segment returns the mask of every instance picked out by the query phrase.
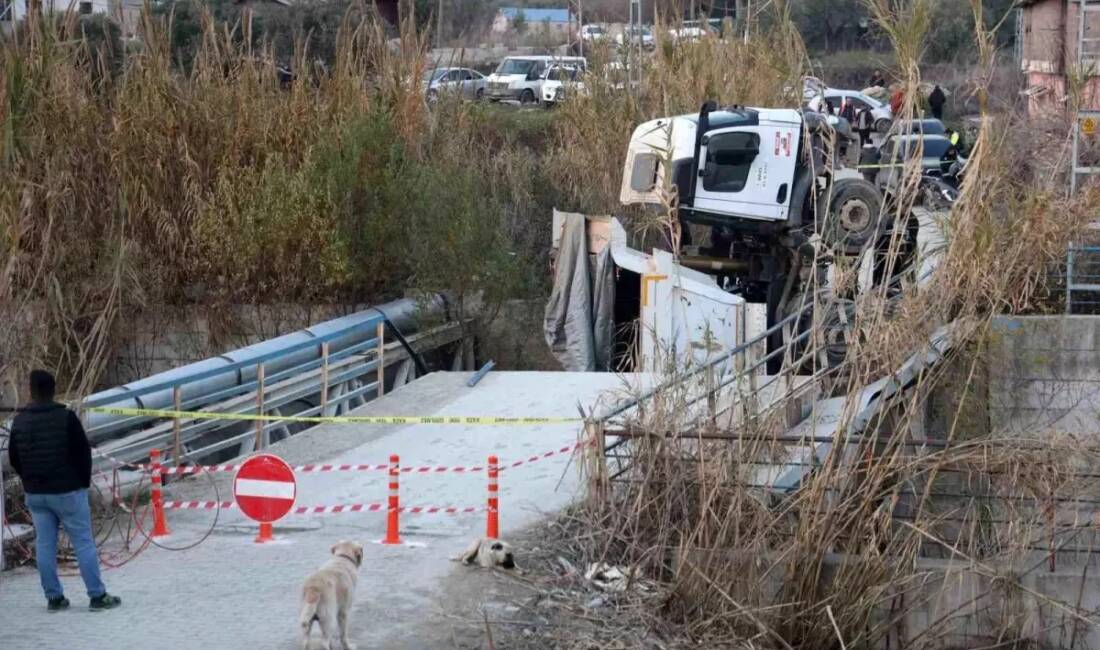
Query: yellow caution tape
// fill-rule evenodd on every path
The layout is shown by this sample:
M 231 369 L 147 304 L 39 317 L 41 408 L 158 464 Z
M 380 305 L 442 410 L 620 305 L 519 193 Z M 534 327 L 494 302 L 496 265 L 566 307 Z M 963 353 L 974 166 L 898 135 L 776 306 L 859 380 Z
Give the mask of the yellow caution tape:
M 319 424 L 326 423 L 391 425 L 410 424 L 463 425 L 537 425 L 581 422 L 581 418 L 543 417 L 490 417 L 468 416 L 289 416 L 267 414 L 230 413 L 127 408 L 93 407 L 85 411 L 111 415 L 149 417 L 173 419 L 206 420 L 268 421 L 309 423 Z

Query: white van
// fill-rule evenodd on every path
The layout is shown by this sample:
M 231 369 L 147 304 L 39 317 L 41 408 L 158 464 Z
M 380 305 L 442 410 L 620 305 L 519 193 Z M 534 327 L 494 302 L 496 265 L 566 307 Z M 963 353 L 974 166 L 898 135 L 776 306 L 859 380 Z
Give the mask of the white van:
M 584 57 L 535 55 L 537 56 L 513 56 L 505 58 L 488 78 L 484 95 L 492 101 L 499 101 L 503 99 L 519 100 L 523 103 L 535 103 L 541 96 L 542 77 L 550 65 L 555 63 L 576 66 L 582 69 L 587 66 Z

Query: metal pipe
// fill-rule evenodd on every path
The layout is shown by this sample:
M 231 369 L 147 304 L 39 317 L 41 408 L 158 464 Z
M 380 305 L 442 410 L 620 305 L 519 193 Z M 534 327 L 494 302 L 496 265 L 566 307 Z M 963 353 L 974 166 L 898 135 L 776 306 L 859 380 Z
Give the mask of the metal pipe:
M 750 264 L 747 260 L 736 260 L 725 258 L 702 256 L 688 256 L 679 258 L 679 265 L 696 270 L 705 271 L 734 272 L 748 272 Z
M 118 387 L 91 395 L 82 403 L 82 407 L 103 406 L 130 408 L 164 409 L 173 406 L 173 391 L 178 386 L 182 402 L 192 409 L 225 398 L 239 388 L 243 391 L 257 380 L 256 369 L 262 362 L 269 378 L 277 377 L 280 372 L 310 363 L 321 363 L 320 343 L 329 343 L 330 360 L 341 352 L 362 343 L 375 340 L 377 324 L 388 321 L 404 332 L 416 332 L 422 319 L 433 320 L 449 318 L 444 297 L 435 293 L 425 299 L 406 298 L 318 324 L 305 329 L 164 372 Z M 140 418 L 99 413 L 87 413 L 85 419 L 89 440 L 93 446 L 117 437 L 144 421 Z
M 482 380 L 495 365 L 494 361 L 490 360 L 479 369 L 467 382 L 467 387 L 474 387 Z

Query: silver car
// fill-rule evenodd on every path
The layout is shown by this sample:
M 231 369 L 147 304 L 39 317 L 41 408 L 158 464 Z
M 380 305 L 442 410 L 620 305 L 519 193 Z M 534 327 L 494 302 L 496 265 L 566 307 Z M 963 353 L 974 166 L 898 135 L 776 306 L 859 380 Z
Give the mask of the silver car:
M 484 96 L 487 80 L 479 71 L 466 68 L 448 67 L 442 67 L 426 71 L 423 78 L 422 83 L 426 97 L 431 102 L 437 100 L 442 93 L 459 93 L 464 99 L 479 100 Z

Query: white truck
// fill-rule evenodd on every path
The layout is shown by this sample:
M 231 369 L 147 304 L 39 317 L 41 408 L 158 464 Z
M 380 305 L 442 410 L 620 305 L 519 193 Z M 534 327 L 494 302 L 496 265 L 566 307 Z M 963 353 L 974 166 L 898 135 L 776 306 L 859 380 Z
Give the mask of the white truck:
M 938 230 L 939 215 L 920 205 L 895 220 L 892 198 L 853 170 L 843 169 L 829 144 L 850 135 L 843 120 L 834 126 L 821 114 L 794 110 L 735 107 L 720 109 L 708 101 L 697 114 L 663 118 L 641 124 L 633 132 L 626 155 L 620 199 L 624 205 L 645 204 L 680 221 L 682 235 L 679 254 L 656 251 L 643 264 L 632 258 L 623 241 L 611 247 L 617 280 L 594 296 L 593 305 L 613 294 L 615 329 L 633 320 L 645 337 L 655 338 L 650 348 L 674 349 L 698 357 L 700 350 L 713 352 L 700 331 L 722 332 L 729 322 L 733 329 L 714 343 L 727 349 L 770 329 L 767 344 L 769 354 L 794 341 L 796 355 L 806 344 L 808 330 L 816 324 L 824 363 L 833 366 L 844 359 L 860 292 L 887 284 L 887 296 L 895 296 L 930 274 L 933 247 L 943 239 Z M 857 270 L 855 282 L 838 281 L 838 263 Z M 646 316 L 647 300 L 671 292 L 665 304 Z M 886 248 L 895 232 L 901 240 L 897 255 L 887 264 Z M 693 244 L 691 226 L 709 228 L 709 241 Z M 768 363 L 767 374 L 777 373 L 784 357 L 777 354 Z M 623 269 L 641 268 L 626 284 L 622 284 Z M 715 289 L 727 294 L 729 308 L 713 297 Z M 690 293 L 709 299 L 687 299 L 685 279 L 693 282 Z M 727 318 L 705 315 L 725 311 Z M 626 286 L 637 279 L 639 290 Z M 547 341 L 551 333 L 548 308 Z M 772 327 L 786 321 L 785 330 Z M 811 312 L 815 302 L 822 312 Z

